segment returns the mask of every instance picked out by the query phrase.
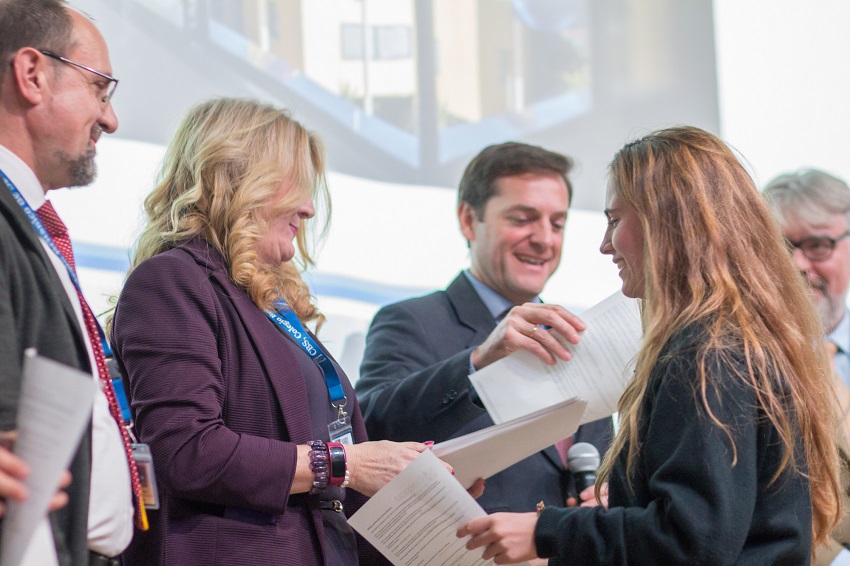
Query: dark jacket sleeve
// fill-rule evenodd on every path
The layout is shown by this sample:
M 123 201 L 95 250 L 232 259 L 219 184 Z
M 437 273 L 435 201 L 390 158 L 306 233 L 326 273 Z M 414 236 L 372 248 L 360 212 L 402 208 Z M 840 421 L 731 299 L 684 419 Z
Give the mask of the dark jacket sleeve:
M 220 308 L 227 296 L 210 281 L 206 272 L 191 260 L 168 254 L 162 254 L 135 268 L 124 287 L 117 306 L 113 327 L 115 351 L 126 373 L 134 418 L 140 441 L 151 444 L 157 476 L 177 498 L 237 507 L 274 515 L 284 514 L 295 470 L 297 451 L 295 444 L 270 438 L 237 432 L 228 428 L 223 418 L 224 407 L 229 401 L 226 383 L 235 383 L 233 375 L 225 375 L 226 368 L 234 367 L 235 357 L 245 355 L 246 365 L 236 364 L 246 375 L 245 383 L 264 379 L 249 346 L 244 346 L 244 332 L 232 312 Z M 271 402 L 267 408 L 253 407 L 248 409 L 272 411 L 277 410 Z
M 634 481 L 637 493 L 629 507 L 615 507 L 623 503 L 611 501 L 611 509 L 597 508 L 546 509 L 540 516 L 536 530 L 536 545 L 540 556 L 557 558 L 568 564 L 728 564 L 736 562 L 750 530 L 757 494 L 764 486 L 759 484 L 759 417 L 754 392 L 730 374 L 730 366 L 718 363 L 711 378 L 718 388 L 708 386 L 706 393 L 711 410 L 720 421 L 727 424 L 737 447 L 735 463 L 730 439 L 707 415 L 697 392 L 693 354 L 679 356 L 657 368 L 646 394 L 650 401 L 646 404 Z
M 388 306 L 381 309 L 375 317 L 369 330 L 359 379 L 355 387 L 370 438 L 378 439 L 426 441 L 431 440 L 438 442 L 449 439 L 456 431 L 487 412 L 470 400 L 469 362 L 472 347 L 464 347 L 473 333 L 451 320 L 444 306 L 438 304 L 429 297 Z

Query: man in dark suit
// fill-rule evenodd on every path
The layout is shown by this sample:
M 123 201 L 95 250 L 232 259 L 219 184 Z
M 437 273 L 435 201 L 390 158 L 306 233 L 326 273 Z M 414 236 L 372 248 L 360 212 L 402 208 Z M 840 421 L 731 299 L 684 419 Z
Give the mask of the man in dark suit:
M 99 340 L 89 335 L 94 319 L 74 285 L 73 255 L 56 246 L 71 248 L 46 194 L 52 189 L 89 184 L 95 178 L 95 147 L 100 135 L 117 129 L 117 119 L 109 101 L 114 87 L 107 48 L 101 35 L 88 19 L 59 0 L 0 0 L 0 162 L 0 368 L 0 436 L 13 443 L 21 384 L 23 350 L 33 348 L 46 357 L 101 377 L 95 366 L 103 358 Z M 133 532 L 130 469 L 120 427 L 102 390 L 97 390 L 91 424 L 87 429 L 69 468 L 74 479 L 67 488 L 67 505 L 54 513 L 39 528 L 40 538 L 31 543 L 23 564 L 106 565 L 127 546 Z M 0 497 L 24 498 L 19 479 L 25 473 L 4 447 L 0 452 Z M 55 548 L 43 542 L 52 536 Z
M 356 391 L 371 439 L 441 441 L 493 425 L 467 376 L 517 350 L 527 350 L 551 365 L 570 356 L 546 328 L 577 344 L 585 323 L 561 307 L 540 302 L 539 293 L 560 262 L 564 229 L 572 193 L 567 175 L 572 165 L 571 159 L 535 146 L 511 142 L 487 147 L 468 165 L 459 186 L 458 209 L 459 224 L 470 249 L 471 266 L 442 291 L 381 308 L 371 324 Z M 563 507 L 567 497 L 570 480 L 559 452 L 554 445 L 489 478 L 479 503 L 487 512 L 533 510 L 538 502 Z M 591 442 L 604 454 L 613 436 L 610 418 L 581 427 L 573 440 Z

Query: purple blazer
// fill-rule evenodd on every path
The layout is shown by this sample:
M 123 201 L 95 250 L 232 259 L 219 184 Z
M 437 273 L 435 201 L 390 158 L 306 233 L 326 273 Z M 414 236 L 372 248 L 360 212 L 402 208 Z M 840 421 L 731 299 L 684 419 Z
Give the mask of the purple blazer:
M 304 494 L 289 496 L 297 458 L 296 446 L 312 439 L 307 393 L 298 363 L 281 341 L 285 339 L 243 290 L 230 281 L 223 257 L 200 237 L 146 261 L 132 272 L 121 292 L 113 323 L 114 351 L 129 385 L 129 395 L 138 438 L 151 446 L 162 508 L 149 513 L 152 528 L 146 533 L 137 531 L 124 563 L 146 565 L 323 564 L 325 535 L 317 497 Z M 351 413 L 355 442 L 368 439 L 356 401 Z M 348 517 L 364 503 L 365 496 L 348 489 L 346 507 Z M 359 538 L 361 564 L 380 559 L 374 549 Z M 347 398 L 355 399 L 351 385 L 339 370 Z

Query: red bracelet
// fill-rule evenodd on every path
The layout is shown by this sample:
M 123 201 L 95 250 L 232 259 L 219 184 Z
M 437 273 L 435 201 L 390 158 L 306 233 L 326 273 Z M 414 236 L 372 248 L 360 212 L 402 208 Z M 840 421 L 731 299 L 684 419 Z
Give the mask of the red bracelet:
M 347 459 L 344 447 L 341 443 L 333 442 L 326 443 L 328 452 L 329 470 L 330 473 L 328 483 L 329 486 L 342 486 L 346 479 L 347 473 Z

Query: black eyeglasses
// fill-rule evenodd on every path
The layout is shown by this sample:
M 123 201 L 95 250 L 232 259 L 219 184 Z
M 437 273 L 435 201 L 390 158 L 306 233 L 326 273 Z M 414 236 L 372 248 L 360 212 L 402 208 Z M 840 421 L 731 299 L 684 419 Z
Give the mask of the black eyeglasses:
M 118 79 L 72 60 L 66 58 L 48 50 L 39 50 L 42 54 L 70 65 L 77 67 L 101 77 L 107 81 L 106 87 L 103 87 L 106 93 L 100 100 L 104 107 L 108 106 L 113 96 L 118 84 Z
M 832 255 L 838 241 L 850 235 L 850 231 L 847 231 L 835 238 L 823 237 L 810 237 L 796 242 L 785 239 L 791 249 L 800 249 L 804 256 L 811 261 L 818 262 L 828 260 Z

